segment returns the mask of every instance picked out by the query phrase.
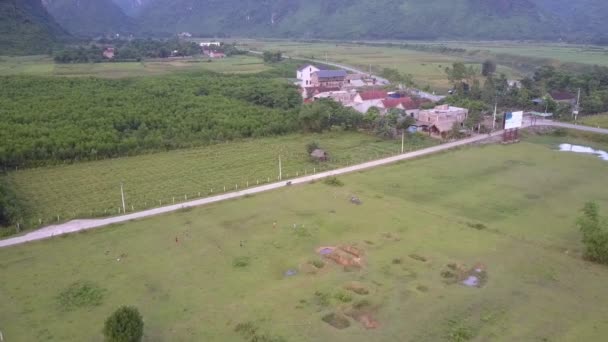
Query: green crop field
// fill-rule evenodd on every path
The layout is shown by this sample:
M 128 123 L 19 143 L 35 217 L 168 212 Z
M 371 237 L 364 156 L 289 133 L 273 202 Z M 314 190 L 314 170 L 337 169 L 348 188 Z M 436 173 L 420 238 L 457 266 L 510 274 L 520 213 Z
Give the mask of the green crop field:
M 471 51 L 482 50 L 486 50 L 495 53 L 509 54 L 518 56 L 542 58 L 555 60 L 564 63 L 590 64 L 595 65 L 608 66 L 608 48 L 600 46 L 591 46 L 564 44 L 548 43 L 494 42 L 441 42 L 449 47 L 463 48 Z
M 223 73 L 253 73 L 268 70 L 260 58 L 251 56 L 236 56 L 210 62 L 205 59 L 181 59 L 155 60 L 140 62 L 62 64 L 55 64 L 51 58 L 42 56 L 35 56 L 31 57 L 0 57 L 0 75 L 11 75 L 20 74 L 58 76 L 92 76 L 106 78 L 119 78 L 139 76 L 158 75 L 174 72 L 190 72 L 204 70 L 208 70 Z
M 382 157 L 400 152 L 401 140 L 384 140 L 360 133 L 337 132 L 315 135 L 299 134 L 219 144 L 206 147 L 60 166 L 29 169 L 7 173 L 8 182 L 24 203 L 30 216 L 24 221 L 28 227 L 39 224 L 39 219 L 46 223 L 73 218 L 117 214 L 121 204 L 120 183 L 124 182 L 128 211 L 144 209 L 176 202 L 217 193 L 245 187 L 278 180 L 278 156 L 282 157 L 283 178 L 290 178 L 319 170 L 325 170 Z M 314 164 L 306 153 L 306 144 L 315 141 L 331 155 L 330 162 Z M 436 143 L 431 139 L 416 135 L 407 139 L 406 150 L 418 149 Z
M 579 120 L 579 123 L 590 126 L 604 128 L 608 128 L 608 112 L 603 114 L 594 115 L 590 116 L 586 116 Z
M 428 85 L 434 90 L 443 92 L 450 88 L 444 69 L 454 62 L 461 61 L 468 63 L 474 63 L 459 57 L 444 55 L 437 53 L 423 52 L 392 47 L 381 47 L 341 43 L 311 43 L 280 41 L 261 41 L 245 40 L 240 43 L 245 47 L 260 50 L 279 50 L 292 57 L 312 58 L 340 63 L 358 67 L 368 71 L 371 64 L 372 71 L 377 73 L 383 68 L 392 68 L 413 76 L 415 82 L 421 87 Z M 506 74 L 508 78 L 516 78 L 521 75 L 516 71 L 507 67 L 499 66 L 498 71 Z
M 129 223 L 0 250 L 0 328 L 6 341 L 100 341 L 104 319 L 120 305 L 136 305 L 145 319 L 145 341 L 443 341 L 600 341 L 608 334 L 608 268 L 583 261 L 581 236 L 574 223 L 582 204 L 594 199 L 608 215 L 608 163 L 593 156 L 554 151 L 555 144 L 570 140 L 566 137 L 531 138 L 514 146 L 489 145 L 468 148 L 340 177 L 341 187 L 318 182 Z M 330 254 L 336 262 L 318 255 L 317 249 L 330 246 L 357 247 L 360 260 L 345 252 Z M 472 273 L 479 280 L 478 287 L 467 287 L 460 282 Z M 359 205 L 352 203 L 353 195 L 361 201 Z

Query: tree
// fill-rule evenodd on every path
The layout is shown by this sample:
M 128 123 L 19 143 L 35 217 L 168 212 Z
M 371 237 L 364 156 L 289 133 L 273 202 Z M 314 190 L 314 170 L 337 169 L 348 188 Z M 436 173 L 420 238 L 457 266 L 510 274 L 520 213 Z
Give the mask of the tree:
M 138 342 L 142 340 L 144 323 L 142 317 L 136 307 L 123 306 L 118 309 L 110 316 L 107 319 L 104 326 L 103 333 L 107 342 Z
M 482 75 L 486 77 L 493 75 L 496 71 L 497 67 L 495 62 L 491 60 L 487 59 L 489 60 L 485 60 L 482 64 Z
M 282 59 L 282 53 L 279 51 L 274 52 L 270 51 L 264 51 L 263 54 L 263 58 L 264 62 L 269 63 L 276 63 L 281 61 Z

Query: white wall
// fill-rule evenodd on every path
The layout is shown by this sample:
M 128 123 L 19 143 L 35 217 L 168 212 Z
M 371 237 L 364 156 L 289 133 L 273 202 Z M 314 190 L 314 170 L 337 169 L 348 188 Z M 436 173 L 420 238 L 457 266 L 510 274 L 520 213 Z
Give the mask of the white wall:
M 306 87 L 311 85 L 311 81 L 312 75 L 315 71 L 316 72 L 321 70 L 312 65 L 309 65 L 304 68 L 300 70 L 298 70 L 297 75 L 297 79 L 300 80 L 301 87 Z

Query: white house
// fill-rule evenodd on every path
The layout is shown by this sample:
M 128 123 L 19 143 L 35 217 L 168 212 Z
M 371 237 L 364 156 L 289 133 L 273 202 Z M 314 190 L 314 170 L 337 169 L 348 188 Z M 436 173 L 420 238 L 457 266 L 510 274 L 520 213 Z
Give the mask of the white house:
M 300 82 L 301 87 L 303 88 L 311 86 L 312 76 L 313 73 L 320 71 L 320 69 L 313 65 L 307 65 L 297 70 L 297 78 Z
M 213 46 L 215 47 L 219 47 L 221 46 L 221 42 L 214 41 L 216 42 L 203 42 L 199 43 L 199 45 L 201 48 L 205 47 L 209 47 Z

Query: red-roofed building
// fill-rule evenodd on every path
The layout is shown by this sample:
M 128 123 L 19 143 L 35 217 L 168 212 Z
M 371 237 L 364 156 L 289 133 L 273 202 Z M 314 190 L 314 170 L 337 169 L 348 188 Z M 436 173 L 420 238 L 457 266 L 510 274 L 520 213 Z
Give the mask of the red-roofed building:
M 382 100 L 387 98 L 388 94 L 386 91 L 378 90 L 373 90 L 371 91 L 365 91 L 360 93 L 355 96 L 354 101 L 354 102 L 359 103 L 363 103 L 364 101 L 377 100 Z
M 406 110 L 417 109 L 420 105 L 410 97 L 404 97 L 402 98 L 389 98 L 382 100 L 382 102 L 384 106 L 384 108 L 389 109 L 393 109 L 393 108 L 397 109 Z
M 103 57 L 107 59 L 113 59 L 115 56 L 115 48 L 111 47 L 108 47 L 104 49 L 103 53 Z

